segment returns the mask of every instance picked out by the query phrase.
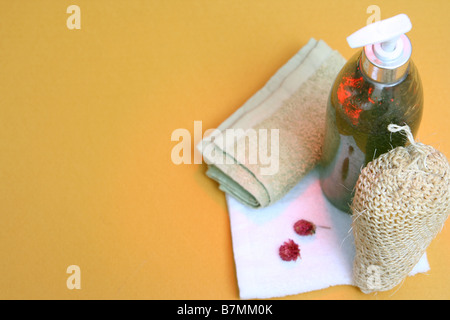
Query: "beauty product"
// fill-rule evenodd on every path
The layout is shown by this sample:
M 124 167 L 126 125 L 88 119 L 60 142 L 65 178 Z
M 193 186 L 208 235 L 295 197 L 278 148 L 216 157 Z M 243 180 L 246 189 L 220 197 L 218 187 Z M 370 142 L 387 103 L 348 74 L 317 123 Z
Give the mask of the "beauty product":
M 410 58 L 412 49 L 410 39 L 404 34 L 411 30 L 412 26 L 409 18 L 404 13 L 391 18 L 370 24 L 346 38 L 351 48 L 364 47 L 350 59 L 339 73 L 331 89 L 327 109 L 325 138 L 320 166 L 322 190 L 330 202 L 343 211 L 350 213 L 349 207 L 353 196 L 353 191 L 362 168 L 372 160 L 398 146 L 404 146 L 407 141 L 405 136 L 400 133 L 388 132 L 388 124 L 408 125 L 415 136 L 422 116 L 423 104 L 423 94 L 421 81 L 417 69 Z

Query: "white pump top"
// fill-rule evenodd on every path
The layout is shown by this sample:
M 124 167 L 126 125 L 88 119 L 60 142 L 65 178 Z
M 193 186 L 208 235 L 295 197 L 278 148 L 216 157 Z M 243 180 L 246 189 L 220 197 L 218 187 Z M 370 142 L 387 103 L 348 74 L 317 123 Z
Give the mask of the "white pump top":
M 346 39 L 351 48 L 364 47 L 364 60 L 368 60 L 372 66 L 365 66 L 366 71 L 378 73 L 375 80 L 384 82 L 385 75 L 380 74 L 380 70 L 367 70 L 374 67 L 386 70 L 390 70 L 407 67 L 407 63 L 411 55 L 411 44 L 408 38 L 405 34 L 411 30 L 412 26 L 410 19 L 406 14 L 400 14 L 393 17 L 370 24 L 355 32 Z M 400 70 L 394 73 L 394 78 L 398 78 L 404 70 Z M 390 79 L 393 72 L 389 72 Z
M 393 60 L 399 57 L 402 52 L 402 43 L 400 40 L 400 36 L 410 31 L 412 27 L 409 17 L 405 14 L 399 14 L 399 15 L 380 21 L 370 24 L 354 33 L 347 38 L 347 42 L 351 48 L 363 47 L 367 45 L 374 44 L 374 52 L 380 60 Z

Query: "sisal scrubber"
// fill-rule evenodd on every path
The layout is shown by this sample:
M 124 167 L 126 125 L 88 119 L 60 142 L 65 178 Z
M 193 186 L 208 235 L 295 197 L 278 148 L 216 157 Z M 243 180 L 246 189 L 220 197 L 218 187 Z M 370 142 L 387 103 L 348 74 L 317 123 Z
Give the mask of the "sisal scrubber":
M 450 169 L 448 161 L 444 155 L 432 147 L 415 141 L 408 126 L 391 125 L 387 128 L 392 132 L 404 131 L 411 143 L 406 147 L 398 147 L 372 161 L 362 170 L 355 188 L 355 195 L 351 206 L 352 212 L 352 228 L 355 241 L 356 253 L 353 268 L 353 282 L 365 293 L 389 290 L 400 284 L 418 262 L 431 242 L 441 230 L 449 214 L 450 202 Z

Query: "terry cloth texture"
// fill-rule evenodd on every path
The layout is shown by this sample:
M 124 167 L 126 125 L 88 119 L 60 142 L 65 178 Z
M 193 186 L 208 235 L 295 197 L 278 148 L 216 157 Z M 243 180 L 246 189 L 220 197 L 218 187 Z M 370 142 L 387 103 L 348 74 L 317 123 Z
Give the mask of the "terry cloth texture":
M 266 207 L 279 200 L 301 180 L 318 162 L 321 156 L 324 133 L 326 107 L 329 93 L 336 75 L 345 63 L 345 59 L 336 51 L 332 50 L 325 42 L 312 39 L 273 76 L 262 89 L 253 96 L 240 108 L 219 126 L 215 132 L 201 141 L 198 147 L 208 165 L 207 176 L 219 182 L 219 188 L 244 204 L 253 208 Z

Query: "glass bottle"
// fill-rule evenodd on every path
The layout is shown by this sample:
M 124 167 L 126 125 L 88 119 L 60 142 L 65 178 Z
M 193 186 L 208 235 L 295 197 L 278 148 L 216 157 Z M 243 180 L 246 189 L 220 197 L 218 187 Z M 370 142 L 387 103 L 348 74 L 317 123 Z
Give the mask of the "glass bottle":
M 396 44 L 404 50 L 401 57 L 386 67 L 386 61 L 380 61 L 373 45 L 368 45 L 350 59 L 337 76 L 329 96 L 326 119 L 326 127 L 322 158 L 319 165 L 321 185 L 323 191 L 328 200 L 335 206 L 345 212 L 350 213 L 350 205 L 352 200 L 354 188 L 362 168 L 382 154 L 398 146 L 404 146 L 407 141 L 406 137 L 400 133 L 390 133 L 387 128 L 389 124 L 408 125 L 416 136 L 423 112 L 423 90 L 419 74 L 414 64 L 410 58 L 411 52 L 411 44 L 405 34 L 396 40 Z

